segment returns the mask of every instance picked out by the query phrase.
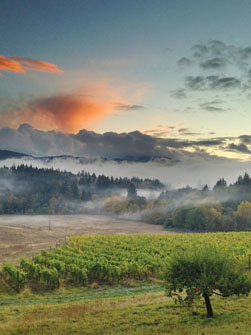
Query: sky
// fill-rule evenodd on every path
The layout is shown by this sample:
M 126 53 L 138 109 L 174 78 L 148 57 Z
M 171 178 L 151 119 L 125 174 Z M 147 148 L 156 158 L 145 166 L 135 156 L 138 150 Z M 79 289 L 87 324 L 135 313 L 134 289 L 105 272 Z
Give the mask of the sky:
M 133 145 L 139 149 L 132 154 L 139 157 L 145 152 L 155 158 L 171 156 L 178 160 L 182 157 L 213 157 L 228 158 L 237 162 L 249 162 L 251 152 L 251 115 L 250 111 L 251 89 L 251 2 L 247 0 L 208 1 L 204 0 L 125 0 L 53 0 L 0 0 L 0 149 L 14 150 L 37 155 L 62 153 L 66 147 L 68 154 L 84 156 L 92 154 L 110 158 L 125 150 L 122 139 L 134 138 Z M 90 136 L 96 136 L 102 142 L 90 153 L 88 140 L 83 144 L 83 130 Z M 107 144 L 105 134 L 116 134 L 122 145 L 114 151 L 113 143 Z M 62 138 L 69 143 L 61 148 L 59 142 L 38 142 L 43 138 Z M 140 141 L 141 147 L 136 146 Z M 153 147 L 149 148 L 149 141 Z

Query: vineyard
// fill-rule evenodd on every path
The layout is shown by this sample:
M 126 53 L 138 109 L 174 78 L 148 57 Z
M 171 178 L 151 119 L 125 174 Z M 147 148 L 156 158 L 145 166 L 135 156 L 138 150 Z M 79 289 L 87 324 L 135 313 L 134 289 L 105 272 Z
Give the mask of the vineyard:
M 168 259 L 171 253 L 180 250 L 186 250 L 190 248 L 203 248 L 204 245 L 210 243 L 220 246 L 247 268 L 250 266 L 249 256 L 251 253 L 251 233 L 247 232 L 239 233 L 224 233 L 190 234 L 150 235 L 94 235 L 74 236 L 69 238 L 66 243 L 51 251 L 41 250 L 40 255 L 34 255 L 32 260 L 24 258 L 20 258 L 20 266 L 16 267 L 8 263 L 4 263 L 1 272 L 2 277 L 17 291 L 21 290 L 32 281 L 43 284 L 52 289 L 57 288 L 64 282 L 74 285 L 86 286 L 94 282 L 110 284 L 122 283 L 129 279 L 141 280 L 162 279 Z

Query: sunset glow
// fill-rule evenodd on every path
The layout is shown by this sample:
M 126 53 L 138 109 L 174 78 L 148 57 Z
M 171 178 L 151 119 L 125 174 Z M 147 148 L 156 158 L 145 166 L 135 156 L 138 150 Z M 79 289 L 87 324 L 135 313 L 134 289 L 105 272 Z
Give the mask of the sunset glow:
M 171 150 L 184 150 L 196 156 L 204 155 L 222 157 L 249 162 L 251 152 L 250 127 L 251 120 L 250 111 L 251 67 L 250 39 L 247 33 L 250 21 L 251 6 L 247 3 L 240 5 L 232 1 L 228 8 L 216 1 L 206 8 L 202 3 L 186 2 L 157 1 L 156 5 L 152 2 L 146 4 L 141 0 L 136 2 L 130 1 L 119 1 L 108 8 L 101 2 L 90 3 L 84 1 L 73 6 L 66 2 L 59 9 L 47 1 L 39 8 L 46 17 L 45 23 L 33 3 L 29 2 L 28 7 L 32 14 L 28 16 L 19 2 L 10 10 L 8 2 L 4 0 L 3 13 L 0 23 L 1 29 L 6 32 L 3 38 L 0 59 L 0 128 L 17 130 L 23 124 L 29 124 L 32 128 L 45 131 L 54 131 L 66 134 L 76 134 L 83 129 L 91 130 L 98 134 L 109 132 L 124 133 L 140 132 L 153 142 L 157 139 L 167 141 L 167 147 Z M 242 18 L 233 30 L 233 24 L 237 11 Z M 17 35 L 8 31 L 11 24 Z M 192 13 L 184 19 L 184 12 Z M 21 21 L 16 24 L 16 13 Z

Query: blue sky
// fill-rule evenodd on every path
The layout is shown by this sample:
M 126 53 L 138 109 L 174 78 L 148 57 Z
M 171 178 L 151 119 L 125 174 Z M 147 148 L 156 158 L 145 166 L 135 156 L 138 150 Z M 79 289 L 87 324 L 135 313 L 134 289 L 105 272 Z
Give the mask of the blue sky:
M 108 131 L 127 132 L 138 130 L 154 137 L 177 138 L 195 140 L 221 137 L 225 139 L 225 145 L 186 147 L 189 151 L 205 150 L 209 153 L 248 160 L 250 148 L 248 142 L 242 143 L 238 136 L 250 134 L 251 116 L 250 112 L 251 82 L 251 53 L 249 54 L 251 23 L 251 1 L 222 1 L 191 1 L 137 0 L 77 1 L 0 0 L 0 63 L 0 127 L 18 128 L 21 123 L 30 123 L 34 128 L 75 133 L 84 128 L 101 133 Z M 22 69 L 17 72 L 1 67 L 1 62 L 18 62 Z M 196 45 L 208 49 L 206 53 L 197 58 L 194 56 Z M 217 49 L 214 41 L 222 43 L 222 49 Z

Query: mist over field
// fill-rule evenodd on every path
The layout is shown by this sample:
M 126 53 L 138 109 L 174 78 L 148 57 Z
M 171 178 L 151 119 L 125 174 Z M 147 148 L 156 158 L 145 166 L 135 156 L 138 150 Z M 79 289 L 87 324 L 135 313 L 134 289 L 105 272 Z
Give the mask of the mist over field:
M 34 158 L 28 157 L 23 159 L 11 158 L 0 161 L 0 167 L 6 166 L 10 167 L 14 165 L 25 164 L 40 168 L 51 168 L 69 171 L 73 173 L 80 173 L 82 170 L 99 175 L 102 174 L 115 177 L 126 177 L 130 178 L 134 177 L 155 179 L 156 177 L 170 188 L 177 188 L 184 187 L 188 185 L 195 187 L 201 188 L 206 184 L 212 188 L 217 180 L 222 177 L 226 179 L 228 183 L 233 183 L 239 175 L 243 175 L 246 172 L 251 170 L 251 162 L 236 161 L 236 160 L 218 157 L 213 157 L 197 160 L 189 159 L 177 162 L 173 162 L 163 159 L 158 159 L 147 162 L 137 162 L 123 160 L 118 162 L 113 160 L 95 159 L 85 159 L 70 157 L 66 157 L 62 158 L 58 157 L 46 158 Z

